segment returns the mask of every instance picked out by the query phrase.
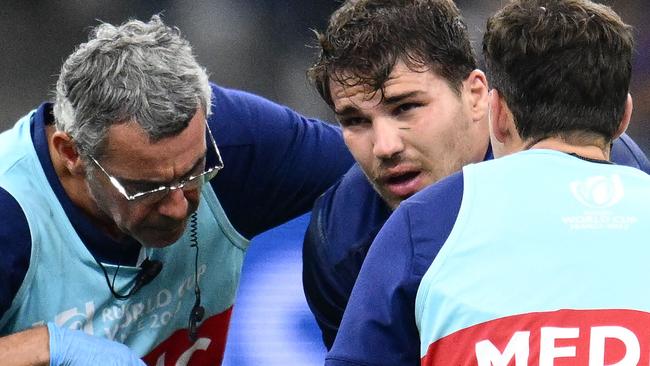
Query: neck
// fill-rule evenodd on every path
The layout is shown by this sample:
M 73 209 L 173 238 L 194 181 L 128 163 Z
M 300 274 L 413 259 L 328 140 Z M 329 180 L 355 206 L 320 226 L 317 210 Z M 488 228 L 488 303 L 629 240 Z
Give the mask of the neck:
M 577 155 L 588 159 L 610 161 L 610 148 L 608 144 L 605 146 L 595 142 L 591 144 L 579 145 L 570 143 L 560 137 L 551 137 L 533 143 L 526 149 L 549 149 Z

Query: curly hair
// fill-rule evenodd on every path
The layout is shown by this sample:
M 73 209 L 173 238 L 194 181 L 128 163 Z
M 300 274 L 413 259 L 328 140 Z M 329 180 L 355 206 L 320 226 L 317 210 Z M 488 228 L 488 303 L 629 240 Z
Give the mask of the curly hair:
M 316 33 L 320 51 L 317 61 L 308 71 L 308 76 L 324 100 L 332 107 L 333 104 L 329 88 L 330 80 L 349 86 L 360 85 L 368 85 L 376 91 L 383 90 L 383 86 L 398 61 L 403 61 L 412 71 L 430 70 L 443 77 L 454 91 L 460 94 L 460 85 L 475 68 L 477 63 L 469 38 L 467 28 L 458 9 L 451 0 L 348 0 L 332 15 L 325 33 Z

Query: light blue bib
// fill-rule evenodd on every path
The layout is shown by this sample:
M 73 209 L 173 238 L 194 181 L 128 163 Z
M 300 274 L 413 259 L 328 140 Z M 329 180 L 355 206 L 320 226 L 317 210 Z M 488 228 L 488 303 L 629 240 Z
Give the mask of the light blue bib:
M 588 337 L 590 314 L 568 312 L 552 313 L 562 309 L 622 311 L 629 309 L 650 312 L 650 292 L 645 288 L 650 278 L 650 177 L 639 170 L 627 167 L 587 162 L 560 152 L 548 150 L 530 150 L 499 159 L 464 167 L 464 194 L 457 220 L 447 240 L 423 278 L 416 298 L 416 320 L 420 333 L 422 358 L 440 342 L 439 352 L 453 352 L 456 358 L 460 353 L 477 362 L 472 355 L 484 351 L 485 360 L 511 360 L 524 355 L 524 342 L 533 361 L 533 353 L 543 357 L 537 337 L 544 337 L 544 327 L 574 328 L 578 322 L 586 322 L 579 336 Z M 463 364 L 450 353 L 446 360 L 454 365 Z M 568 346 L 557 354 L 577 349 Z M 648 316 L 639 323 L 646 327 Z
M 32 239 L 32 251 L 28 272 L 10 308 L 0 320 L 1 334 L 8 334 L 52 320 L 60 326 L 81 329 L 91 334 L 125 343 L 143 357 L 174 333 L 187 327 L 189 313 L 194 303 L 194 249 L 190 248 L 189 225 L 183 236 L 174 244 L 162 249 L 149 250 L 150 258 L 163 261 L 163 269 L 153 281 L 127 300 L 115 300 L 109 290 L 103 273 L 76 233 L 52 190 L 42 169 L 32 143 L 30 133 L 30 121 L 34 111 L 20 120 L 11 130 L 0 134 L 0 183 L 18 202 L 26 215 Z M 206 340 L 203 345 L 206 350 L 210 342 L 225 342 L 229 311 L 233 304 L 248 241 L 236 232 L 227 219 L 211 186 L 207 183 L 203 189 L 197 214 L 200 255 L 198 267 L 203 306 L 206 310 L 205 322 L 211 318 L 228 311 L 221 329 L 204 329 Z M 135 267 L 121 266 L 114 285 L 118 292 L 125 293 L 138 271 Z M 109 274 L 114 274 L 116 266 L 105 264 Z M 169 361 L 170 356 L 163 353 L 160 357 Z M 220 355 L 213 355 L 211 359 L 217 359 Z

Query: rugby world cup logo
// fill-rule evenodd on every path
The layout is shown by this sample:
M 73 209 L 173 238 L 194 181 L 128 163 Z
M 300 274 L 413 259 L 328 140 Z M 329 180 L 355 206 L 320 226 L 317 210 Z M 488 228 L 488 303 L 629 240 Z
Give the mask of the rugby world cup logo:
M 94 302 L 90 301 L 85 303 L 84 307 L 81 310 L 77 307 L 66 310 L 56 315 L 54 320 L 58 326 L 73 329 L 82 329 L 89 334 L 94 334 L 93 323 L 92 321 L 94 317 L 95 311 Z
M 594 209 L 602 209 L 611 207 L 619 202 L 624 197 L 624 189 L 622 181 L 618 175 L 615 174 L 611 176 L 596 176 L 590 177 L 584 180 L 571 182 L 570 185 L 571 192 L 578 201 L 585 206 Z

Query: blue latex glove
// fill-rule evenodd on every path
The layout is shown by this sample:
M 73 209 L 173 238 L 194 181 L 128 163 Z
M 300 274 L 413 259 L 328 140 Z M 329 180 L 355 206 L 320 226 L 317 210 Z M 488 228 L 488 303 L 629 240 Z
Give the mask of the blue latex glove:
M 114 341 L 86 334 L 83 331 L 61 328 L 50 322 L 47 326 L 49 334 L 50 358 L 50 366 L 69 366 L 94 365 L 117 366 L 147 366 L 136 354 L 125 345 Z

